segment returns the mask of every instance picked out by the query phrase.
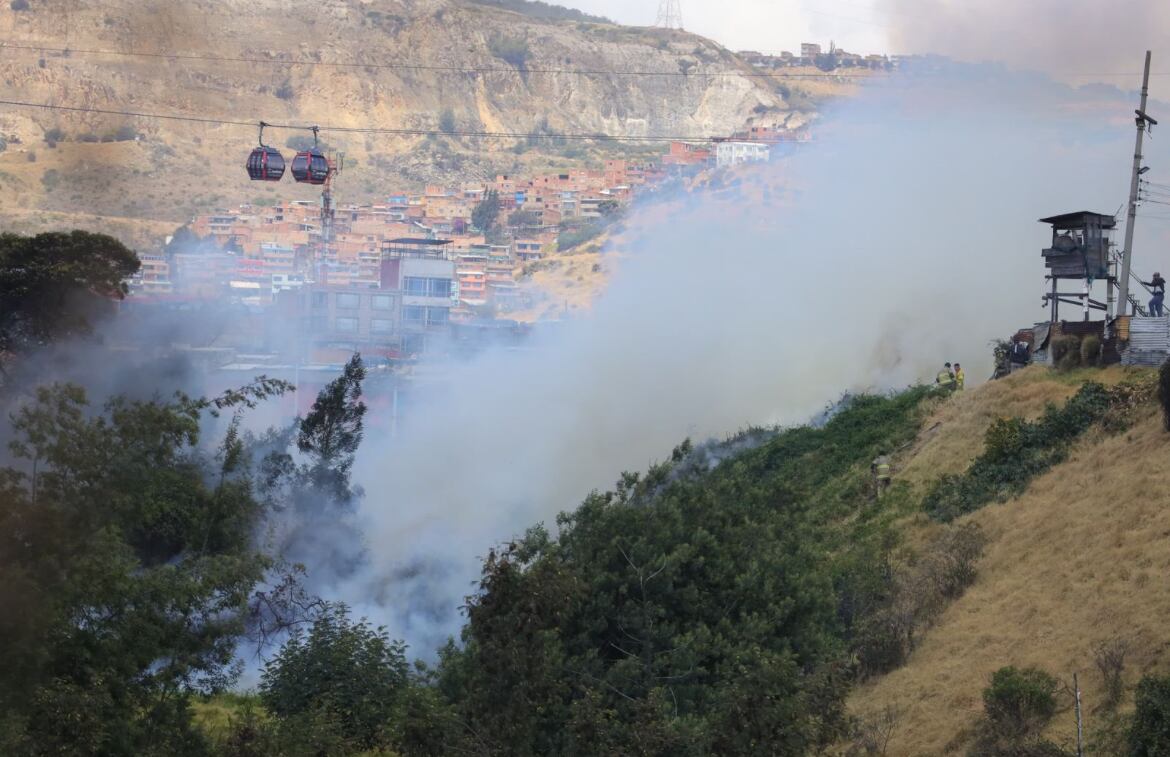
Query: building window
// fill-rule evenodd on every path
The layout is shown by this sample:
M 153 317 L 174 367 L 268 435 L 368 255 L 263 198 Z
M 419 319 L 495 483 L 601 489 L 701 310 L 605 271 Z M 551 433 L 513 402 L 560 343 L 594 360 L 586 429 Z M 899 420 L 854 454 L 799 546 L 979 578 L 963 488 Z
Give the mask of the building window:
M 360 303 L 360 295 L 352 293 L 338 293 L 336 296 L 336 304 L 338 308 L 351 309 L 355 309 L 359 307 Z
M 444 278 L 405 277 L 403 281 L 403 290 L 406 295 L 442 298 L 450 297 L 452 280 Z
M 312 306 L 315 308 L 323 308 L 327 307 L 328 301 L 328 294 L 325 292 L 313 292 L 312 299 Z
M 335 330 L 340 333 L 356 333 L 358 326 L 358 320 L 355 318 L 340 317 L 335 319 Z
M 309 325 L 311 333 L 317 334 L 321 334 L 327 331 L 328 323 L 326 316 L 314 316 L 310 319 L 310 323 Z
M 371 333 L 380 334 L 385 334 L 393 332 L 393 321 L 388 319 L 371 319 Z
M 414 324 L 420 324 L 424 323 L 426 316 L 426 308 L 421 306 L 404 306 L 402 312 L 402 317 L 404 322 Z
M 379 310 L 388 310 L 393 308 L 393 297 L 390 295 L 372 295 L 372 308 Z
M 426 312 L 427 326 L 443 326 L 447 325 L 449 318 L 449 308 L 437 307 L 427 307 Z

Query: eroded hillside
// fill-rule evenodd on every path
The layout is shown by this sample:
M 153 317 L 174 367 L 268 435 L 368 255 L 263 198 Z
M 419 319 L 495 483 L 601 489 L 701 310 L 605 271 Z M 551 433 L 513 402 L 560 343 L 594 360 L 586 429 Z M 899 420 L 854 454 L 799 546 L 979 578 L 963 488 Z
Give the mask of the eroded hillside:
M 763 78 L 719 45 L 689 33 L 586 22 L 542 19 L 463 0 L 327 0 L 320 2 L 217 0 L 177 3 L 166 0 L 35 0 L 27 10 L 0 14 L 0 35 L 7 47 L 0 61 L 5 99 L 82 108 L 340 127 L 524 133 L 579 132 L 631 136 L 726 135 L 752 121 L 796 125 L 809 118 L 807 98 L 794 108 L 785 98 L 792 90 Z M 84 213 L 103 219 L 185 220 L 193 212 L 279 196 L 316 197 L 314 190 L 285 182 L 274 188 L 243 182 L 242 162 L 258 135 L 249 127 L 7 107 L 0 114 L 0 130 L 9 146 L 0 156 L 1 211 L 25 229 L 54 225 L 61 214 Z M 331 131 L 322 135 L 325 143 L 348 154 L 338 189 L 339 201 L 368 201 L 393 188 L 417 187 L 426 182 L 470 180 L 502 172 L 559 167 L 617 152 L 632 157 L 661 153 L 662 145 L 475 138 L 453 134 L 418 136 Z M 268 131 L 268 141 L 284 149 L 293 131 Z M 653 75 L 611 75 L 615 71 Z

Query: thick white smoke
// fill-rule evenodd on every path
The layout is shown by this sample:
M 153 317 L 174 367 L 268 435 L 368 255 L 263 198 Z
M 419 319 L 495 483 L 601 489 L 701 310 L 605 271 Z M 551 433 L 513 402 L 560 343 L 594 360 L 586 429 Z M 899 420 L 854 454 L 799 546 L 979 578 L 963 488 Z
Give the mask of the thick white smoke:
M 1132 130 L 1124 126 L 1134 104 L 1117 90 L 1072 90 L 1042 78 L 985 67 L 954 67 L 942 74 L 903 77 L 837 107 L 816 135 L 817 143 L 780 162 L 727 176 L 721 188 L 664 200 L 629 219 L 636 241 L 592 315 L 544 335 L 526 352 L 490 353 L 455 368 L 449 387 L 434 403 L 414 408 L 396 439 L 368 439 L 356 475 L 367 492 L 362 512 L 371 562 L 342 592 L 357 609 L 380 619 L 424 656 L 459 626 L 458 609 L 489 547 L 576 505 L 591 489 L 609 486 L 623 469 L 642 469 L 687 436 L 723 435 L 749 424 L 799 422 L 847 390 L 891 388 L 930 378 L 945 360 L 963 362 L 971 384 L 991 373 L 989 341 L 1042 318 L 1044 215 L 1086 209 L 1112 213 L 1125 199 Z M 1163 230 L 1138 235 L 1145 248 L 1168 241 Z M 1160 141 L 1150 162 L 1170 167 Z M 1152 261 L 1138 257 L 1136 269 L 1147 275 Z
M 1145 49 L 1154 51 L 1154 71 L 1170 72 L 1170 4 L 1157 0 L 1118 0 L 1109 4 L 1087 0 L 921 0 L 876 0 L 875 7 L 888 24 L 886 31 L 892 51 L 902 53 L 942 53 L 954 58 L 974 61 L 995 60 L 1046 72 L 1066 82 L 1107 81 L 1129 89 L 1138 87 Z M 1166 75 L 1154 79 L 1167 81 Z

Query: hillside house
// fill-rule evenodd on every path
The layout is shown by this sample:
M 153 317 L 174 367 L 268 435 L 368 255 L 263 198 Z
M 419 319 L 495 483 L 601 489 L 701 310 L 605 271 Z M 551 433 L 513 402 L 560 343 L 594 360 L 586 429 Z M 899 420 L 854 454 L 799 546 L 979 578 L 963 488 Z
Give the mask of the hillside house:
M 716 144 L 716 166 L 721 167 L 727 167 L 750 163 L 768 162 L 770 158 L 770 145 L 762 142 L 736 141 L 724 141 Z

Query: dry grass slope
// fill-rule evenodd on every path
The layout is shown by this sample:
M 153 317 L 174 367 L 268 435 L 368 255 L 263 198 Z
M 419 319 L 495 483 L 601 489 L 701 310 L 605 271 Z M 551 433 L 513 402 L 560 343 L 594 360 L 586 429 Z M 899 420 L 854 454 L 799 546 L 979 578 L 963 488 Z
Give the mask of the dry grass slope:
M 1093 430 L 1077 444 L 1069 460 L 1036 480 L 1023 496 L 1004 505 L 991 505 L 967 517 L 982 526 L 990 540 L 976 583 L 944 613 L 904 667 L 858 689 L 851 700 L 853 711 L 865 714 L 893 702 L 906 710 L 887 752 L 892 755 L 940 755 L 961 752 L 964 746 L 955 736 L 971 729 L 982 712 L 981 692 L 992 672 L 1003 665 L 1036 665 L 1069 682 L 1074 671 L 1080 674 L 1090 734 L 1095 725 L 1094 707 L 1104 700 L 1103 684 L 1094 666 L 1091 649 L 1096 641 L 1122 636 L 1132 642 L 1125 683 L 1131 688 L 1143 671 L 1165 668 L 1170 647 L 1170 584 L 1163 579 L 1170 566 L 1170 492 L 1165 479 L 1170 443 L 1153 405 L 1127 433 L 1111 437 Z M 1036 368 L 945 402 L 927 423 L 924 437 L 905 460 L 902 475 L 921 485 L 943 473 L 960 471 L 981 449 L 983 432 L 995 417 L 1010 415 L 1036 416 L 1047 402 L 1061 402 L 1087 374 L 1064 376 Z M 1071 709 L 1056 716 L 1047 735 L 1058 743 L 1066 743 L 1076 732 Z M 1093 379 L 1114 382 L 1127 375 L 1121 368 L 1091 374 Z

